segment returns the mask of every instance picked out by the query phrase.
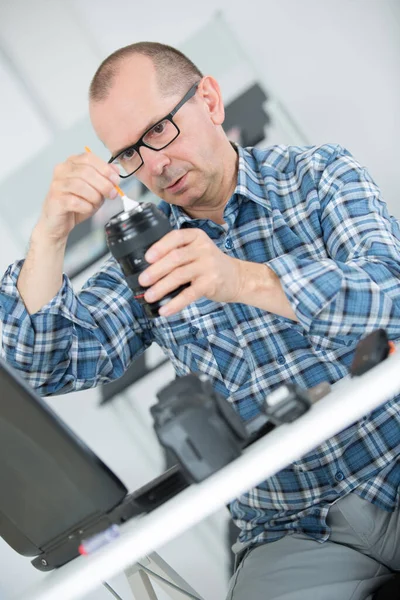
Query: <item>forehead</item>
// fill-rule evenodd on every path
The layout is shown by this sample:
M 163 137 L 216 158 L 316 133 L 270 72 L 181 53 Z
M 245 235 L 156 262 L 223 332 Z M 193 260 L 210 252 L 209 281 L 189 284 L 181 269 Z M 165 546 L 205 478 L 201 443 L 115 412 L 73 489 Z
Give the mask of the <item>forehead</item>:
M 163 96 L 159 88 L 155 69 L 150 59 L 142 56 L 136 56 L 123 62 L 114 78 L 112 87 L 107 97 L 103 100 L 90 103 L 90 115 L 93 126 L 98 136 L 112 153 L 136 141 L 142 134 L 146 128 L 169 112 L 180 98 L 173 96 Z

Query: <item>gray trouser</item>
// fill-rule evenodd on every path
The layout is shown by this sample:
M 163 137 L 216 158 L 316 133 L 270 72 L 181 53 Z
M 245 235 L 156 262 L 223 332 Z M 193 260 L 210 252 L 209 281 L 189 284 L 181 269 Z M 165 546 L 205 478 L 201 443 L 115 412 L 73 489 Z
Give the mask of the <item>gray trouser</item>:
M 231 580 L 227 600 L 370 600 L 374 592 L 392 576 L 391 570 L 400 570 L 400 509 L 392 513 L 380 509 L 352 493 L 334 504 L 330 509 L 327 521 L 332 530 L 329 540 L 322 544 L 302 535 L 289 535 L 275 542 L 268 543 L 244 552 L 243 558 Z

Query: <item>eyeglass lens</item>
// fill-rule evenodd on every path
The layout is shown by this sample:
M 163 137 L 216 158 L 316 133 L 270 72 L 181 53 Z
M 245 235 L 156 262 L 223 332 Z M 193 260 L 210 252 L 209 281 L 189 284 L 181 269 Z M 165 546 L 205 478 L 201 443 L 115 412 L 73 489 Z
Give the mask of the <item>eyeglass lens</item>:
M 169 119 L 165 119 L 159 122 L 146 133 L 142 140 L 145 145 L 155 150 L 161 150 L 172 142 L 177 136 L 179 132 L 175 125 Z M 114 162 L 119 167 L 121 176 L 127 176 L 131 174 L 140 167 L 142 163 L 142 159 L 138 151 L 132 148 L 128 148 L 119 156 L 117 158 Z

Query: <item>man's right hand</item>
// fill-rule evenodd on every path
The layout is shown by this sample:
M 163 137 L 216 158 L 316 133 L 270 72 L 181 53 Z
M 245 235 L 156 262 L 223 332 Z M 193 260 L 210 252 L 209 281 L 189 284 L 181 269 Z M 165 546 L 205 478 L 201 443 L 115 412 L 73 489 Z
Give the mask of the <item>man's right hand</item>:
M 115 198 L 118 194 L 114 186 L 120 180 L 117 167 L 110 165 L 94 154 L 86 152 L 82 154 L 71 156 L 64 162 L 55 167 L 53 179 L 44 203 L 38 225 L 41 232 L 49 239 L 56 241 L 66 240 L 69 234 L 76 225 L 93 215 L 104 203 L 105 198 Z

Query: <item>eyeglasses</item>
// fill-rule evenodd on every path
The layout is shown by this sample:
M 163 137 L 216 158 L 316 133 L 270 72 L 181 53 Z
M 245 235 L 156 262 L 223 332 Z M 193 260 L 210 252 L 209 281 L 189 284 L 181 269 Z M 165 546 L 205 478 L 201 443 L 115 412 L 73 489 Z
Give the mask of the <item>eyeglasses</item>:
M 170 113 L 149 128 L 136 143 L 122 150 L 108 161 L 109 164 L 116 164 L 119 168 L 121 178 L 126 178 L 134 174 L 144 163 L 144 161 L 140 153 L 140 147 L 144 146 L 158 152 L 163 149 L 173 142 L 180 135 L 180 129 L 173 120 L 174 116 L 181 107 L 190 99 L 195 95 L 198 86 L 200 82 L 196 82 L 188 91 L 178 104 L 176 105 Z

